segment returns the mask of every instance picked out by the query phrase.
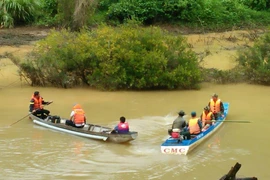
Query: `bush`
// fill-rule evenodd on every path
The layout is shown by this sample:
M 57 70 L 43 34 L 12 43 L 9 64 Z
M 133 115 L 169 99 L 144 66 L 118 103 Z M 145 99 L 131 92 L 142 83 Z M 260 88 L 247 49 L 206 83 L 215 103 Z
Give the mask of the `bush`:
M 134 2 L 131 0 L 123 0 L 110 6 L 108 11 L 108 15 L 111 20 L 116 20 L 122 23 L 127 19 L 136 19 L 146 24 L 152 24 L 158 22 L 166 22 L 189 25 L 196 25 L 202 27 L 206 29 L 221 28 L 227 28 L 235 26 L 240 26 L 253 24 L 270 23 L 269 12 L 258 12 L 256 8 L 252 8 L 248 1 L 240 0 L 185 0 L 181 1 L 177 0 L 169 0 L 163 1 L 155 0 L 143 1 L 139 0 Z M 259 10 L 266 10 L 268 6 L 262 3 L 257 6 L 264 6 Z
M 19 0 L 4 0 L 0 1 L 0 27 L 10 28 L 14 26 L 15 25 L 22 24 L 26 24 L 34 21 L 34 17 L 37 9 L 38 7 L 39 6 L 37 1 L 33 0 L 23 0 L 25 1 Z
M 178 88 L 185 89 L 191 89 L 198 88 L 198 84 L 200 80 L 200 71 L 195 53 L 188 49 L 188 45 L 182 36 L 175 36 L 171 35 L 157 27 L 143 28 L 136 24 L 129 23 L 129 24 L 114 28 L 104 25 L 99 27 L 94 31 L 90 31 L 84 30 L 79 33 L 72 33 L 66 30 L 58 31 L 52 31 L 47 38 L 39 42 L 27 63 L 22 64 L 36 68 L 34 72 L 32 68 L 30 72 L 24 72 L 29 74 L 38 71 L 43 83 L 35 83 L 38 84 L 51 84 L 64 87 L 82 84 L 86 84 L 99 89 L 109 90 L 126 89 L 135 89 L 139 90 L 154 89 L 174 89 Z
M 36 14 L 36 24 L 40 25 L 51 26 L 56 24 L 59 23 L 58 16 L 58 0 L 39 0 L 40 4 L 39 5 L 39 10 Z
M 243 51 L 239 51 L 239 55 L 237 59 L 239 63 L 243 68 L 246 75 L 251 82 L 260 84 L 269 85 L 270 85 L 270 62 L 269 64 L 270 56 L 270 34 L 268 31 L 268 33 L 261 37 L 259 39 L 254 45 L 254 46 L 247 49 Z

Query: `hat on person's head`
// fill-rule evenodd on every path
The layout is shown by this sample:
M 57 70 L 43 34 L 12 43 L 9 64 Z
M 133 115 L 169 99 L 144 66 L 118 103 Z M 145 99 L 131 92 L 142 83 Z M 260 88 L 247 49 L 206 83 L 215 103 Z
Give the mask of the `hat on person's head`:
M 192 112 L 191 113 L 192 118 L 193 117 L 196 116 L 196 112 L 194 111 Z
M 209 108 L 211 107 L 207 106 L 203 109 L 209 111 L 211 109 Z
M 82 109 L 81 105 L 79 104 L 75 104 L 73 107 L 73 109 Z
M 182 110 L 177 113 L 181 116 L 184 116 L 185 114 L 186 113 Z
M 34 93 L 35 97 L 37 95 L 39 95 L 39 91 L 35 91 Z
M 217 97 L 219 96 L 215 93 L 211 96 L 213 97 Z

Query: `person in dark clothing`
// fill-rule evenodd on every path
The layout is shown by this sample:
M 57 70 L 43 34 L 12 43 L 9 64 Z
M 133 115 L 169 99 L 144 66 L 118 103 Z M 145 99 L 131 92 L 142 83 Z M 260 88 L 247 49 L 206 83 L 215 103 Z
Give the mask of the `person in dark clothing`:
M 172 126 L 172 130 L 175 129 L 179 129 L 180 131 L 187 126 L 186 120 L 184 119 L 185 113 L 185 112 L 181 110 L 178 114 L 179 115 L 173 122 Z
M 29 109 L 29 113 L 33 114 L 33 115 L 38 117 L 42 119 L 46 119 L 49 116 L 50 112 L 49 110 L 43 108 L 43 105 L 48 105 L 52 103 L 54 101 L 45 102 L 41 96 L 40 95 L 39 91 L 35 91 L 30 101 Z
M 182 140 L 182 136 L 181 138 L 180 134 L 187 125 L 185 118 L 184 120 L 185 112 L 181 110 L 178 114 L 178 117 L 173 121 L 172 128 L 168 130 L 168 133 L 172 138 L 179 139 L 180 142 Z

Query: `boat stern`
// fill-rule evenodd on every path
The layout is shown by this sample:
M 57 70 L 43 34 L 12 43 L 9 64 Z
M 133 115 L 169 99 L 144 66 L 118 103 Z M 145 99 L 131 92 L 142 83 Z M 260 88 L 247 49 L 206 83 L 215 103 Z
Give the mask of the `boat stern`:
M 167 154 L 182 155 L 187 155 L 187 154 L 189 150 L 189 146 L 161 146 L 161 151 L 163 154 Z

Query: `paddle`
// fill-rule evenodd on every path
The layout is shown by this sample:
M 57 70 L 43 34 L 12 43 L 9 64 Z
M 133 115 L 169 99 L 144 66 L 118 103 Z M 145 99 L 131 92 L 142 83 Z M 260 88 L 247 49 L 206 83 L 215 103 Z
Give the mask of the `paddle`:
M 31 114 L 33 113 L 28 113 L 27 115 L 20 119 L 10 125 L 11 126 L 19 122 L 27 117 Z M 48 105 L 52 103 L 54 102 L 52 101 L 48 102 L 47 104 L 43 104 L 45 105 L 43 106 Z
M 31 114 L 33 113 L 30 113 L 28 114 L 22 118 L 18 120 L 10 125 L 11 126 L 19 122 L 27 117 Z

